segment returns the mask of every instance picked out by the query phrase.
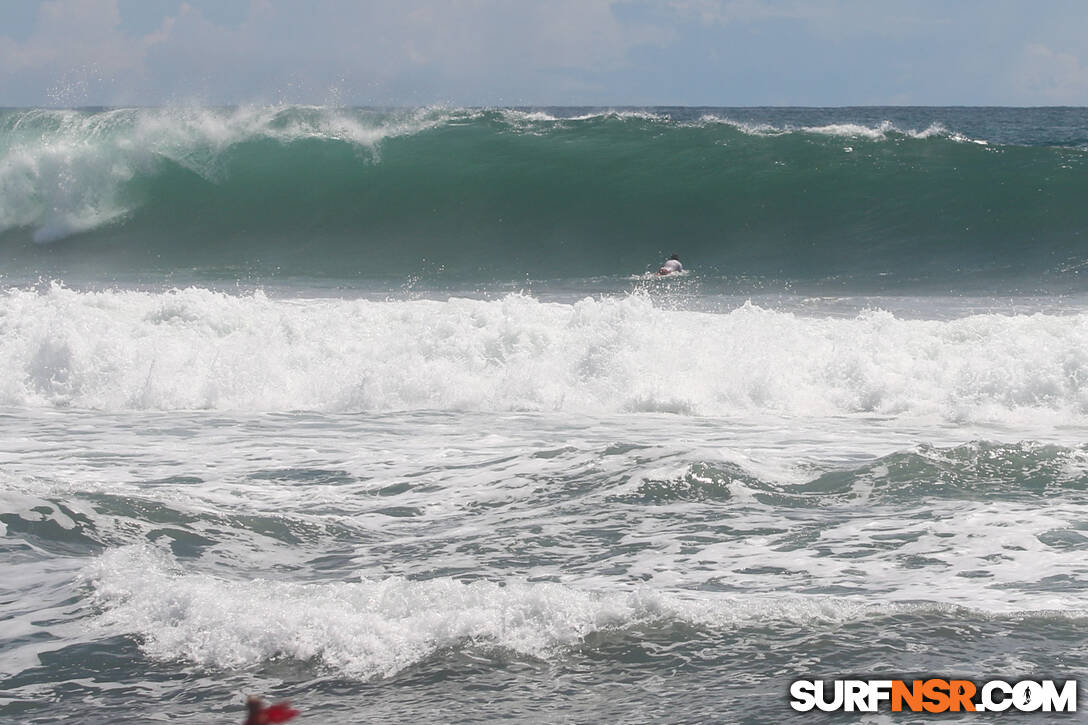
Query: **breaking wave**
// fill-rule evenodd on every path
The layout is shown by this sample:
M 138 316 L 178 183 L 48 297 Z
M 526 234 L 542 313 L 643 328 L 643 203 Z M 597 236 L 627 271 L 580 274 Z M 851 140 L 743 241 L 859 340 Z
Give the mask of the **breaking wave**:
M 0 112 L 0 248 L 11 266 L 45 269 L 88 260 L 115 268 L 165 270 L 188 266 L 350 277 L 413 273 L 426 263 L 465 278 L 589 276 L 632 272 L 664 252 L 682 250 L 700 269 L 806 278 L 839 275 L 939 276 L 1051 274 L 1078 268 L 1088 257 L 1083 231 L 1088 225 L 1085 149 L 1022 139 L 995 141 L 944 125 L 935 109 L 915 126 L 885 120 L 815 119 L 773 123 L 719 110 L 551 111 L 436 109 L 377 111 L 307 107 L 221 109 L 13 110 Z
M 722 314 L 663 309 L 645 294 L 550 304 L 522 294 L 496 300 L 392 301 L 269 298 L 263 293 L 236 295 L 195 288 L 158 293 L 135 291 L 80 292 L 55 285 L 41 290 L 12 289 L 0 294 L 0 404 L 11 406 L 175 410 L 208 409 L 246 411 L 537 410 L 593 413 L 656 412 L 702 415 L 729 415 L 756 412 L 806 416 L 870 413 L 888 416 L 934 416 L 952 421 L 1012 419 L 1020 415 L 1082 418 L 1088 411 L 1088 314 L 976 315 L 950 320 L 907 320 L 879 310 L 864 311 L 853 318 L 811 318 L 746 304 Z

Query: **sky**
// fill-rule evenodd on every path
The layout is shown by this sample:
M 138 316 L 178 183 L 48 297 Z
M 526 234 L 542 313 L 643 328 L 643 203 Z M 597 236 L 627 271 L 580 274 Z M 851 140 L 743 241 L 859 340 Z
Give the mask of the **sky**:
M 290 103 L 395 106 L 445 105 L 740 106 L 948 105 L 1088 105 L 1088 0 L 494 0 L 0 0 L 0 106 L 45 106 Z

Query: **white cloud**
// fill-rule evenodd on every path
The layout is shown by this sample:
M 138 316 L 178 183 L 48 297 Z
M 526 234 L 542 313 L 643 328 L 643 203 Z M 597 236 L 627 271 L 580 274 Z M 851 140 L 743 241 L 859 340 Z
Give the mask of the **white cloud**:
M 681 17 L 695 18 L 705 25 L 723 25 L 739 22 L 746 22 L 775 19 L 814 19 L 828 14 L 828 6 L 799 0 L 788 0 L 784 2 L 768 2 L 757 0 L 670 0 L 669 7 Z
M 362 101 L 418 102 L 409 95 L 413 88 L 450 97 L 486 95 L 490 91 L 541 95 L 540 84 L 571 87 L 564 74 L 608 71 L 623 67 L 633 46 L 667 42 L 670 32 L 620 20 L 612 10 L 616 0 L 556 0 L 546 3 L 511 0 L 431 0 L 368 2 L 337 0 L 307 4 L 286 0 L 251 0 L 246 19 L 236 26 L 224 27 L 210 21 L 195 3 L 185 5 L 153 32 L 138 38 L 123 35 L 117 0 L 56 0 L 42 4 L 36 30 L 21 43 L 0 36 L 0 88 L 58 86 L 70 91 L 55 99 L 62 103 L 127 102 L 157 102 L 195 95 L 214 102 L 256 100 L 317 100 L 335 86 L 349 84 Z
M 35 28 L 17 39 L 0 34 L 0 105 L 150 104 L 177 101 L 217 103 L 278 102 L 402 104 L 638 103 L 660 101 L 858 103 L 898 98 L 953 103 L 1088 103 L 1085 63 L 1076 43 L 1085 22 L 1068 13 L 1037 14 L 1014 2 L 985 3 L 988 12 L 980 15 L 981 0 L 952 4 L 923 0 L 893 7 L 868 0 L 283 0 L 251 0 L 222 25 L 214 0 L 190 0 L 148 33 L 129 35 L 124 27 L 157 25 L 145 5 L 138 23 L 123 23 L 118 0 L 52 0 L 41 3 Z M 1035 22 L 1028 28 L 1017 20 L 1027 15 Z
M 117 0 L 54 0 L 41 3 L 38 12 L 38 21 L 33 33 L 22 42 L 0 36 L 0 86 L 10 94 L 18 83 L 38 89 L 52 101 L 64 105 L 75 105 L 95 102 L 111 89 L 134 82 L 143 73 L 143 61 L 147 48 L 162 37 L 159 32 L 135 39 L 125 36 L 119 29 L 121 18 Z
M 1013 76 L 1013 82 L 1023 103 L 1043 105 L 1088 105 L 1088 68 L 1075 53 L 1056 51 L 1042 44 L 1029 44 L 1024 48 Z
M 39 22 L 36 33 L 22 44 L 6 39 L 4 45 L 4 62 L 9 71 L 47 66 L 61 66 L 91 62 L 110 69 L 132 61 L 116 41 L 115 29 L 120 17 L 116 0 L 71 0 L 67 2 L 55 1 L 42 3 L 39 9 Z

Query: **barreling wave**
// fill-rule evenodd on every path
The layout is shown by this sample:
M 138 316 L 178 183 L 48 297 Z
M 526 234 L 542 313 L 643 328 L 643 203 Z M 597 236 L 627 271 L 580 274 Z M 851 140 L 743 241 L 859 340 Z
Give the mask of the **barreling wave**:
M 92 262 L 118 269 L 169 270 L 180 266 L 349 277 L 412 274 L 425 265 L 467 278 L 555 277 L 627 274 L 644 268 L 662 252 L 682 251 L 700 270 L 810 278 L 887 274 L 905 280 L 936 276 L 1046 274 L 1075 270 L 1088 258 L 1087 152 L 1081 147 L 1047 145 L 1046 139 L 1001 142 L 962 132 L 920 115 L 917 127 L 900 123 L 817 119 L 772 123 L 738 119 L 723 111 L 526 112 L 510 110 L 451 110 L 379 111 L 291 107 L 272 108 L 69 111 L 13 110 L 0 112 L 0 252 L 10 266 L 45 270 Z
M 723 315 L 662 309 L 645 296 L 583 300 L 574 304 L 546 303 L 519 294 L 493 301 L 451 299 L 447 301 L 281 300 L 258 294 L 237 296 L 197 288 L 161 293 L 130 291 L 79 292 L 55 286 L 42 292 L 12 289 L 0 296 L 0 405 L 43 408 L 70 407 L 110 410 L 359 411 L 436 410 L 465 411 L 565 411 L 592 414 L 647 412 L 724 416 L 763 413 L 818 417 L 858 413 L 911 417 L 930 416 L 952 421 L 1083 420 L 1088 411 L 1088 315 L 975 315 L 947 321 L 898 319 L 888 312 L 866 311 L 852 319 L 802 317 L 747 304 Z

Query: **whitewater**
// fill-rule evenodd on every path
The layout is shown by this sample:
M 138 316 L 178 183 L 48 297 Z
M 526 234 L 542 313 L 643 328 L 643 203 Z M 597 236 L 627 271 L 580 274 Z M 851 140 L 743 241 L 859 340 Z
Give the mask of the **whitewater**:
M 246 693 L 289 700 L 312 722 L 802 722 L 787 702 L 792 680 L 853 678 L 1080 679 L 1088 669 L 1088 289 L 1084 288 L 1088 129 L 1084 109 L 529 109 L 248 107 L 131 109 L 0 109 L 0 541 L 0 719 L 16 723 L 239 722 Z M 676 252 L 691 274 L 658 280 L 651 272 Z M 948 715 L 947 722 L 995 722 L 999 715 Z
M 865 308 L 852 317 L 814 317 L 762 308 L 750 301 L 718 314 L 663 308 L 649 292 L 583 299 L 571 303 L 543 302 L 523 293 L 492 300 L 467 299 L 392 301 L 269 298 L 265 293 L 231 294 L 195 287 L 165 291 L 74 291 L 55 284 L 40 290 L 10 289 L 0 297 L 0 333 L 3 337 L 1 403 L 10 406 L 137 410 L 175 410 L 376 412 L 419 409 L 449 411 L 565 411 L 590 415 L 623 412 L 668 412 L 705 416 L 768 412 L 806 417 L 868 413 L 955 421 L 1037 419 L 1083 421 L 1088 410 L 1088 311 L 1053 314 L 976 314 L 949 320 L 897 319 L 892 312 Z

